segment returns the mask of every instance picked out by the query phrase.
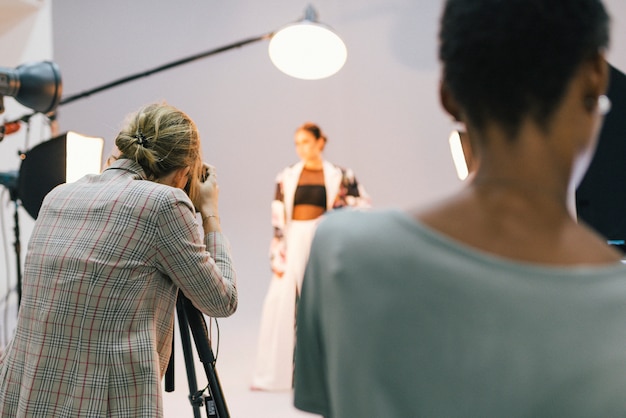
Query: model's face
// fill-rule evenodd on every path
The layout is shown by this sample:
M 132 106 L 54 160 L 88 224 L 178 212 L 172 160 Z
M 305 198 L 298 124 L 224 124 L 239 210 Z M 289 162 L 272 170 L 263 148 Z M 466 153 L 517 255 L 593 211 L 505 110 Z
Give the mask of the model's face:
M 305 162 L 319 160 L 321 157 L 324 144 L 324 139 L 316 139 L 314 135 L 308 131 L 304 130 L 298 130 L 295 135 L 295 143 L 296 151 L 301 160 Z

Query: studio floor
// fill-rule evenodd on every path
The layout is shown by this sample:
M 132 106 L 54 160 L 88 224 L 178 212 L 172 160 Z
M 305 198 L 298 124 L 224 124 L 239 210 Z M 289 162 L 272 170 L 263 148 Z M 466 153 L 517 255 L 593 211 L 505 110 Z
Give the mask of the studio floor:
M 248 315 L 244 312 L 238 312 L 234 317 L 219 320 L 221 345 L 217 351 L 214 342 L 212 347 L 217 357 L 217 364 L 215 369 L 222 387 L 222 392 L 231 417 L 236 418 L 314 418 L 320 416 L 299 411 L 293 405 L 293 392 L 267 392 L 250 390 L 250 383 L 256 355 L 257 343 L 258 322 L 250 320 L 253 315 Z M 175 342 L 175 392 L 164 393 L 164 418 L 174 418 L 193 417 L 193 409 L 188 399 L 189 391 L 183 353 L 180 341 Z M 199 387 L 205 386 L 208 380 L 200 362 L 196 360 L 195 367 Z M 214 325 L 211 334 L 216 342 L 216 333 Z M 200 416 L 207 417 L 203 409 Z M 174 337 L 179 339 L 179 334 Z

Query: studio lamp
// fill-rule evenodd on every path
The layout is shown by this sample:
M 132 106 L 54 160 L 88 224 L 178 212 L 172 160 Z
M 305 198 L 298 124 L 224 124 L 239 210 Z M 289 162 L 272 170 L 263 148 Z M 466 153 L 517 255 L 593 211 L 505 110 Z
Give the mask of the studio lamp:
M 272 35 L 269 46 L 269 53 L 272 63 L 281 71 L 295 78 L 313 80 L 329 77 L 339 71 L 345 63 L 347 58 L 347 49 L 340 37 L 329 27 L 318 22 L 317 12 L 310 4 L 306 9 L 304 18 L 297 22 L 286 26 Z
M 60 101 L 62 90 L 61 76 L 58 68 L 55 63 L 48 61 L 23 64 L 13 69 L 0 67 L 0 114 L 4 111 L 2 96 L 10 96 L 15 98 L 17 102 L 37 112 L 46 113 L 53 111 L 56 108 Z

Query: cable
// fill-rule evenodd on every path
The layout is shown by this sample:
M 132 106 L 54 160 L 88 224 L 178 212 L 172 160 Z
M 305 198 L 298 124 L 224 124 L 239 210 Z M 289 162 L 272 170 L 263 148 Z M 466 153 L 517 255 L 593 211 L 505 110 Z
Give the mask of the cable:
M 214 358 L 215 359 L 214 363 L 217 363 L 218 355 L 219 355 L 220 335 L 219 325 L 217 319 L 218 318 L 211 318 L 214 320 L 216 327 L 217 337 L 216 348 Z M 213 335 L 212 334 L 212 324 L 213 323 L 209 322 L 209 336 Z M 210 338 L 210 341 L 212 341 L 212 338 Z

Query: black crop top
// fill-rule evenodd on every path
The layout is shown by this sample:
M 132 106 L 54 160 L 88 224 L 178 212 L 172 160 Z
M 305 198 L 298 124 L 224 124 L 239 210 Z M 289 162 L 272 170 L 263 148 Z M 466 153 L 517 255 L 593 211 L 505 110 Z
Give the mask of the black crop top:
M 294 201 L 294 206 L 296 205 L 305 204 L 317 206 L 325 209 L 327 204 L 326 194 L 326 190 L 324 185 L 298 185 L 295 192 Z

